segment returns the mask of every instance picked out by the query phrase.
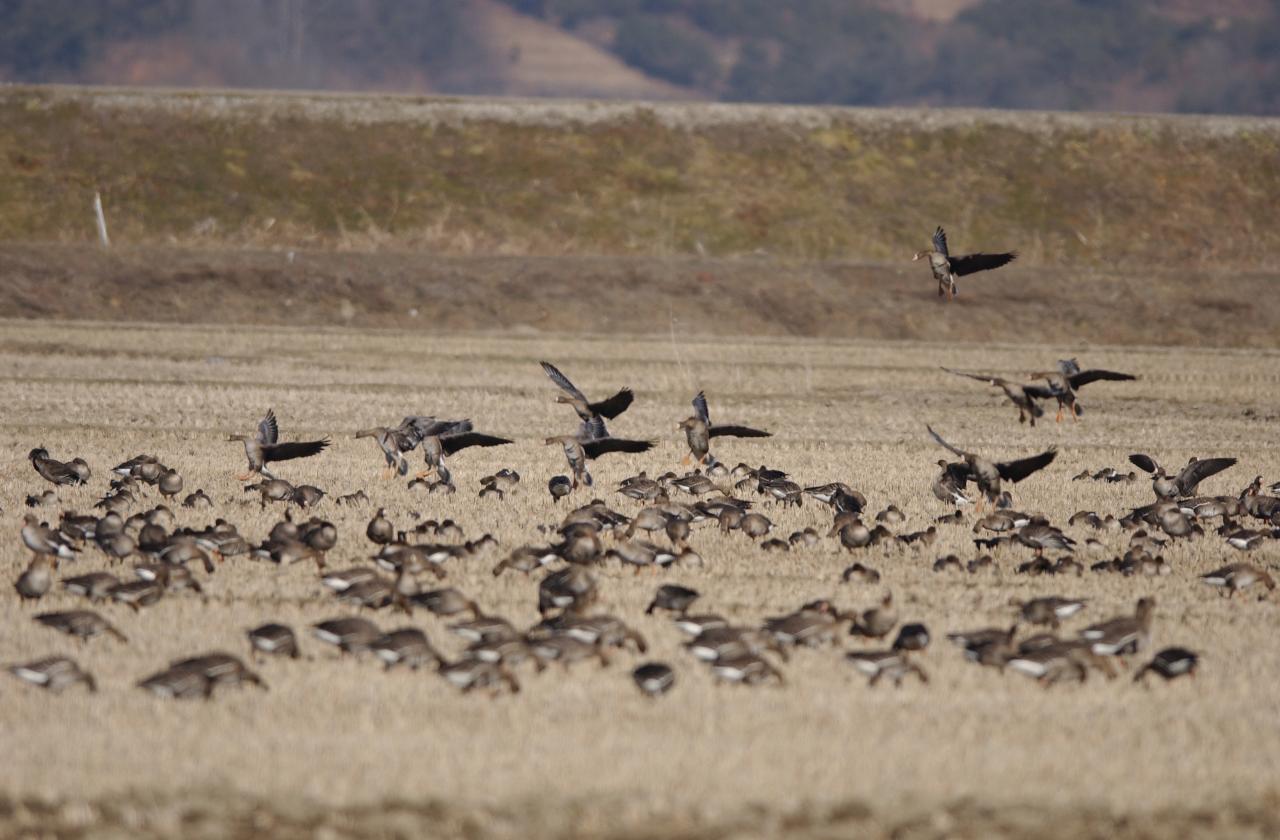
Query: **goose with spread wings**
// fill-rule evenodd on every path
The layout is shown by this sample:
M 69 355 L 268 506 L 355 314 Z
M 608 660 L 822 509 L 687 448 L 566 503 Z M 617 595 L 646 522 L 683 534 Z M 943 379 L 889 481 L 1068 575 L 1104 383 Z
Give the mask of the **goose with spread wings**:
M 256 473 L 271 479 L 277 478 L 266 468 L 268 463 L 313 456 L 324 450 L 330 443 L 328 438 L 319 440 L 298 442 L 279 442 L 278 424 L 273 410 L 269 409 L 266 415 L 258 424 L 254 434 L 233 434 L 229 436 L 228 441 L 241 441 L 244 446 L 249 466 L 248 472 L 237 477 L 241 481 L 246 480 Z
M 735 425 L 713 424 L 710 418 L 705 393 L 701 390 L 692 401 L 695 414 L 679 423 L 676 428 L 685 432 L 690 454 L 683 459 L 683 463 L 688 463 L 691 457 L 700 464 L 707 463 L 710 457 L 709 448 L 710 438 L 725 436 L 749 438 L 771 437 L 771 432 L 748 427 Z
M 1047 466 L 1056 458 L 1057 450 L 1053 447 L 1038 455 L 1018 460 L 1003 462 L 993 462 L 981 456 L 961 450 L 950 444 L 929 426 L 925 427 L 936 442 L 963 460 L 963 467 L 969 481 L 973 481 L 986 499 L 994 505 L 1001 495 L 1001 481 L 1016 483 Z M 952 465 L 953 479 L 958 479 L 959 465 Z M 976 508 L 981 509 L 981 498 Z
M 1091 383 L 1099 381 L 1132 381 L 1137 379 L 1135 375 L 1099 369 L 1082 370 L 1075 358 L 1066 360 L 1057 360 L 1057 370 L 1036 374 L 1035 378 L 1045 380 L 1046 386 L 1035 391 L 1036 395 L 1045 398 L 1053 397 L 1058 404 L 1057 422 L 1061 422 L 1064 409 L 1069 412 L 1073 420 L 1077 420 L 1083 413 L 1083 409 L 1077 404 L 1075 391 Z
M 587 468 L 587 461 L 615 452 L 641 453 L 653 448 L 653 441 L 615 438 L 609 435 L 601 418 L 597 416 L 584 422 L 577 434 L 546 437 L 545 445 L 561 445 L 573 475 L 571 488 L 575 489 L 581 484 L 592 485 L 593 480 Z
M 414 436 L 421 441 L 426 468 L 417 474 L 416 478 L 425 478 L 434 472 L 445 485 L 452 486 L 451 474 L 445 462 L 445 458 L 465 449 L 475 447 L 491 447 L 511 444 L 513 440 L 474 431 L 471 420 L 441 420 L 431 417 L 413 417 L 405 418 Z
M 373 438 L 381 450 L 386 463 L 382 478 L 387 479 L 397 474 L 403 476 L 408 473 L 408 461 L 403 454 L 412 451 L 420 442 L 420 438 L 413 432 L 412 422 L 421 418 L 405 417 L 398 427 L 373 427 L 355 432 L 355 439 Z
M 540 365 L 547 375 L 564 393 L 557 396 L 556 402 L 571 405 L 581 420 L 586 424 L 594 417 L 614 419 L 626 410 L 634 400 L 634 395 L 630 388 L 623 388 L 607 399 L 593 403 L 556 367 L 549 362 L 541 361 Z
M 912 260 L 928 259 L 934 277 L 938 284 L 938 297 L 945 297 L 949 302 L 958 293 L 956 278 L 962 276 L 1003 266 L 1017 258 L 1017 252 L 990 253 L 978 253 L 961 256 L 950 256 L 945 230 L 939 225 L 932 237 L 933 249 L 917 252 Z
M 965 372 L 942 367 L 942 370 L 954 375 L 970 378 L 1000 388 L 1012 403 L 1019 411 L 1019 423 L 1030 422 L 1030 426 L 1035 426 L 1037 418 L 1042 417 L 1044 412 L 1036 400 L 1048 397 L 1047 391 L 1041 386 L 1019 383 L 999 377 Z
M 1153 476 L 1153 489 L 1159 499 L 1179 499 L 1188 497 L 1194 494 L 1200 482 L 1238 463 L 1236 458 L 1211 458 L 1201 459 L 1193 458 L 1175 476 L 1170 476 L 1161 465 L 1148 455 L 1139 453 L 1130 455 L 1129 461 Z

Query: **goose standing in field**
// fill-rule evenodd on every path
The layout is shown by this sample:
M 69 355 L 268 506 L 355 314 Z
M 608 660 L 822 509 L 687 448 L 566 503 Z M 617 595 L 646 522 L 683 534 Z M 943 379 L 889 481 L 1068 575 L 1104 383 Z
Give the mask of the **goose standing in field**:
M 557 368 L 548 362 L 542 360 L 539 364 L 547 375 L 564 393 L 557 396 L 556 403 L 571 405 L 584 425 L 596 418 L 614 419 L 626 410 L 634 400 L 634 395 L 630 388 L 623 388 L 608 399 L 593 403 L 589 402 L 583 393 Z
M 622 439 L 609 436 L 600 417 L 596 417 L 584 423 L 578 434 L 554 436 L 545 439 L 545 445 L 561 444 L 572 473 L 570 489 L 576 489 L 581 482 L 591 487 L 593 480 L 587 468 L 587 461 L 612 452 L 643 453 L 653 447 L 652 441 Z M 548 485 L 554 498 L 556 493 L 555 485 Z
M 63 689 L 76 684 L 84 684 L 90 692 L 96 692 L 96 682 L 91 674 L 82 670 L 73 660 L 65 657 L 51 657 L 13 666 L 8 669 L 14 676 L 23 681 L 59 694 Z
M 945 232 L 940 225 L 932 236 L 933 249 L 915 253 L 913 260 L 928 259 L 933 275 L 938 284 L 938 297 L 945 297 L 949 302 L 958 292 L 955 278 L 962 276 L 1003 266 L 1017 258 L 1017 252 L 991 253 L 979 253 L 956 257 L 950 256 Z
M 1153 476 L 1153 489 L 1159 499 L 1181 499 L 1193 495 L 1200 482 L 1227 469 L 1237 463 L 1236 458 L 1212 458 L 1202 459 L 1192 458 L 1184 468 L 1175 476 L 1169 476 L 1163 467 L 1148 455 L 1139 453 L 1130 455 L 1129 459 L 1131 463 Z
M 1118 617 L 1086 628 L 1080 632 L 1081 638 L 1090 643 L 1090 649 L 1096 656 L 1119 655 L 1139 652 L 1147 646 L 1150 636 L 1150 630 L 1155 604 L 1154 598 L 1144 597 L 1138 601 L 1133 615 Z
M 1152 660 L 1136 672 L 1134 682 L 1142 682 L 1148 673 L 1155 673 L 1167 681 L 1186 675 L 1194 678 L 1195 672 L 1198 666 L 1199 656 L 1195 653 L 1182 647 L 1170 647 L 1159 651 Z
M 1001 497 L 1001 480 L 1016 483 L 1049 465 L 1056 456 L 1057 450 L 1053 447 L 1038 455 L 1014 461 L 1002 462 L 993 462 L 980 456 L 960 450 L 950 444 L 930 427 L 926 426 L 927 430 L 937 443 L 964 460 L 966 479 L 975 482 L 985 497 L 993 506 Z M 981 499 L 976 507 L 981 508 Z M 959 469 L 952 470 L 958 475 Z
M 700 391 L 691 402 L 695 410 L 695 415 L 680 422 L 676 428 L 685 432 L 690 454 L 681 461 L 687 465 L 691 456 L 698 464 L 706 464 L 710 458 L 709 445 L 710 438 L 722 436 L 753 438 L 771 437 L 771 432 L 743 426 L 712 424 L 704 391 Z
M 51 458 L 47 450 L 41 446 L 28 452 L 28 457 L 37 473 L 43 478 L 56 485 L 78 486 L 86 483 L 91 476 L 91 472 L 86 462 L 81 458 L 76 458 L 68 462 L 61 462 Z
M 279 435 L 277 421 L 273 411 L 269 409 L 266 415 L 259 423 L 253 435 L 233 434 L 228 437 L 228 441 L 239 441 L 243 443 L 250 470 L 236 479 L 241 481 L 248 480 L 255 472 L 273 480 L 277 478 L 267 469 L 266 463 L 313 456 L 324 450 L 330 444 L 328 439 L 300 442 L 281 443 L 278 439 Z
M 24 544 L 37 557 L 45 555 L 54 557 L 58 560 L 69 560 L 74 558 L 76 549 L 71 545 L 61 532 L 50 527 L 32 514 L 25 514 L 20 532 Z
M 1220 588 L 1229 597 L 1233 597 L 1236 592 L 1242 591 L 1260 583 L 1269 591 L 1274 590 L 1276 585 L 1272 577 L 1265 571 L 1249 563 L 1233 563 L 1200 576 L 1201 580 L 1208 585 Z
M 1037 395 L 1043 397 L 1052 397 L 1057 401 L 1058 407 L 1056 422 L 1060 422 L 1065 408 L 1075 422 L 1083 413 L 1083 409 L 1076 403 L 1075 391 L 1090 383 L 1098 381 L 1133 381 L 1138 378 L 1133 375 L 1100 369 L 1082 370 L 1075 358 L 1066 360 L 1057 360 L 1057 370 L 1032 375 L 1037 379 L 1044 379 L 1047 384 L 1047 393 L 1043 390 L 1036 391 Z

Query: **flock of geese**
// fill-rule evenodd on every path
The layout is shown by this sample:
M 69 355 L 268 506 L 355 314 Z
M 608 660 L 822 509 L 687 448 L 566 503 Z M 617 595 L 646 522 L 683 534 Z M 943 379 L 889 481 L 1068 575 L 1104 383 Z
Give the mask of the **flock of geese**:
M 422 581 L 446 579 L 449 567 L 500 550 L 490 534 L 470 539 L 452 519 L 395 523 L 379 508 L 367 523 L 368 563 L 332 570 L 325 558 L 340 542 L 335 524 L 314 515 L 302 522 L 292 512 L 321 506 L 328 495 L 318 486 L 292 484 L 269 471 L 272 464 L 321 454 L 330 440 L 281 442 L 276 417 L 270 410 L 252 433 L 229 436 L 244 445 L 250 479 L 263 504 L 282 503 L 285 515 L 260 542 L 251 541 L 224 517 L 206 522 L 215 502 L 200 489 L 183 496 L 184 478 L 153 455 L 140 455 L 113 467 L 109 486 L 92 515 L 63 510 L 52 524 L 34 511 L 59 504 L 55 489 L 30 495 L 20 537 L 33 556 L 14 584 L 23 602 L 38 602 L 56 585 L 89 603 L 82 609 L 36 613 L 35 622 L 85 641 L 103 636 L 126 644 L 127 633 L 89 606 L 115 603 L 136 611 L 184 592 L 198 593 L 222 563 L 237 557 L 278 564 L 315 563 L 326 596 L 357 610 L 311 626 L 310 639 L 353 656 L 373 656 L 390 667 L 429 668 L 463 690 L 519 691 L 519 669 L 608 662 L 620 649 L 646 655 L 650 646 L 638 631 L 600 608 L 600 566 L 617 563 L 641 573 L 703 563 L 693 546 L 698 530 L 711 528 L 763 551 L 801 551 L 830 543 L 853 555 L 840 581 L 877 587 L 881 576 L 873 563 L 893 551 L 927 551 L 945 528 L 972 528 L 976 557 L 964 562 L 954 555 L 936 558 L 934 571 L 977 574 L 997 566 L 996 550 L 1032 552 L 1016 574 L 1082 576 L 1082 554 L 1111 554 L 1098 536 L 1127 536 L 1125 552 L 1086 567 L 1093 573 L 1141 577 L 1171 573 L 1161 551 L 1172 541 L 1221 537 L 1231 549 L 1247 552 L 1280 534 L 1280 483 L 1264 490 L 1260 476 L 1235 495 L 1197 496 L 1199 484 L 1237 463 L 1231 458 L 1196 459 L 1171 471 L 1146 454 L 1131 455 L 1131 464 L 1151 476 L 1154 502 L 1119 514 L 1078 511 L 1067 523 L 1077 537 L 1038 514 L 1017 511 L 1009 488 L 1053 463 L 1057 450 L 1005 461 L 960 449 L 929 426 L 926 431 L 954 460 L 941 459 L 931 492 L 951 510 L 918 530 L 906 530 L 906 515 L 893 503 L 873 513 L 865 496 L 843 481 L 807 487 L 779 468 L 725 465 L 711 453 L 712 439 L 768 437 L 768 430 L 712 422 L 706 396 L 698 393 L 690 416 L 677 424 L 689 447 L 682 472 L 631 475 L 617 486 L 618 507 L 595 497 L 539 530 L 546 539 L 504 550 L 492 573 L 536 575 L 537 624 L 520 628 L 456 588 Z M 750 684 L 785 681 L 783 669 L 795 648 L 833 647 L 849 635 L 863 641 L 844 657 L 872 683 L 929 680 L 921 656 L 932 640 L 926 625 L 902 618 L 892 592 L 883 592 L 868 609 L 845 610 L 823 598 L 751 625 L 700 609 L 701 593 L 671 582 L 657 587 L 645 613 L 668 615 L 687 638 L 684 648 L 719 680 Z M 1011 624 L 947 634 L 972 663 L 1027 675 L 1048 685 L 1101 674 L 1111 679 L 1149 647 L 1156 606 L 1153 597 L 1136 597 L 1133 610 L 1061 634 L 1061 627 L 1090 609 L 1083 599 L 1054 596 L 1010 602 Z M 433 494 L 456 494 L 455 462 L 468 448 L 505 446 L 512 440 L 476 431 L 469 420 L 410 415 L 398 425 L 360 430 L 354 437 L 376 442 L 385 478 L 409 475 L 409 455 L 421 449 L 424 465 L 409 482 Z M 635 400 L 629 388 L 594 403 L 554 365 L 540 363 L 578 419 L 575 431 L 544 439 L 564 452 L 568 473 L 551 478 L 546 489 L 555 504 L 594 483 L 588 464 L 606 454 L 644 454 L 654 442 L 613 437 L 606 426 Z M 1133 375 L 1084 369 L 1069 359 L 1023 383 L 970 372 L 946 371 L 998 387 L 1032 425 L 1051 400 L 1074 421 L 1084 415 L 1076 391 L 1092 382 L 1133 380 Z M 208 697 L 226 685 L 267 685 L 243 658 L 217 650 L 170 662 L 137 685 L 165 697 Z M 69 657 L 53 656 L 9 667 L 19 679 L 57 692 L 78 684 L 96 690 L 94 676 Z M 461 656 L 448 659 L 417 626 L 387 627 L 376 615 L 413 614 L 418 609 L 439 617 L 467 644 Z M 303 646 L 292 627 L 267 620 L 246 632 L 251 658 L 298 657 Z M 950 297 L 955 275 L 1008 263 L 1013 254 L 949 258 L 941 228 L 928 257 Z M 1201 577 L 1227 596 L 1276 586 L 1267 569 L 1238 561 Z M 59 461 L 39 447 L 28 454 L 36 474 L 56 487 L 85 485 L 93 473 L 83 458 Z M 764 509 L 806 502 L 828 506 L 829 525 L 780 534 Z M 1195 673 L 1197 653 L 1169 646 L 1132 673 L 1172 678 Z M 676 673 L 666 662 L 648 661 L 631 671 L 638 690 L 655 697 L 672 689 Z M 519 473 L 504 469 L 480 479 L 480 496 L 500 500 L 523 489 Z M 1079 480 L 1133 482 L 1137 475 L 1108 468 L 1076 475 Z M 104 556 L 109 569 L 79 572 L 89 546 Z M 373 507 L 361 490 L 327 504 Z M 205 517 L 200 527 L 178 524 L 183 518 Z M 359 551 L 347 538 L 344 554 Z

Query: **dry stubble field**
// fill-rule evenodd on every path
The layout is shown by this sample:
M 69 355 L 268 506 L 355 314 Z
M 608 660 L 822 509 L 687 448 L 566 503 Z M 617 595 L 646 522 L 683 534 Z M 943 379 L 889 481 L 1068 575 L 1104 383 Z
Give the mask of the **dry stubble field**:
M 1030 552 L 1003 549 L 995 574 L 933 573 L 937 555 L 975 556 L 969 527 L 947 527 L 933 549 L 872 548 L 859 558 L 881 570 L 906 619 L 926 622 L 936 640 L 922 660 L 931 682 L 869 688 L 834 649 L 800 651 L 785 668 L 785 687 L 720 686 L 680 648 L 681 636 L 668 620 L 641 614 L 657 583 L 675 580 L 703 591 L 700 607 L 748 624 L 824 595 L 846 608 L 872 606 L 884 588 L 839 584 L 839 571 L 853 559 L 833 541 L 787 554 L 762 553 L 741 535 L 696 529 L 692 541 L 706 565 L 637 576 L 612 564 L 601 569 L 602 609 L 618 614 L 649 639 L 650 656 L 676 666 L 678 686 L 656 703 L 639 696 L 627 674 L 639 657 L 621 654 L 611 667 L 522 672 L 518 696 L 461 695 L 431 673 L 385 672 L 376 662 L 344 659 L 305 636 L 305 659 L 262 664 L 269 691 L 228 690 L 208 702 L 162 702 L 133 685 L 174 658 L 220 648 L 245 654 L 244 630 L 271 618 L 297 627 L 350 612 L 325 593 L 313 568 L 228 560 L 206 584 L 206 597 L 177 594 L 136 615 L 115 604 L 101 608 L 132 640 L 77 643 L 29 620 L 33 612 L 82 606 L 59 591 L 30 608 L 5 588 L 0 661 L 68 653 L 99 678 L 100 693 L 51 696 L 8 678 L 2 685 L 6 761 L 0 764 L 0 830 L 182 835 L 250 834 L 525 836 L 962 835 L 1265 835 L 1280 832 L 1280 728 L 1276 727 L 1280 616 L 1274 600 L 1222 600 L 1195 576 L 1238 556 L 1213 536 L 1169 548 L 1171 577 L 1024 577 L 1012 571 Z M 259 540 L 283 510 L 260 511 L 232 477 L 245 466 L 240 445 L 224 441 L 274 407 L 285 439 L 331 434 L 335 445 L 320 457 L 281 465 L 279 475 L 339 494 L 365 488 L 371 507 L 319 507 L 341 530 L 331 567 L 359 564 L 371 552 L 362 530 L 376 505 L 406 525 L 411 513 L 457 519 L 471 536 L 492 532 L 502 547 L 448 568 L 449 582 L 518 624 L 535 622 L 535 579 L 489 573 L 498 559 L 560 517 L 544 486 L 565 464 L 540 438 L 573 426 L 535 360 L 553 358 L 590 396 L 629 383 L 638 400 L 612 427 L 617 435 L 660 439 L 653 453 L 596 461 L 597 494 L 627 513 L 637 505 L 612 491 L 622 476 L 675 468 L 683 450 L 674 428 L 698 387 L 707 388 L 714 418 L 772 428 L 772 440 L 722 442 L 720 459 L 783 467 L 805 484 L 844 480 L 865 493 L 873 510 L 896 501 L 918 529 L 946 510 L 927 491 L 940 451 L 923 432 L 927 420 L 958 444 L 1004 458 L 1060 446 L 1058 462 L 1015 488 L 1015 504 L 1062 521 L 1082 507 L 1117 513 L 1152 499 L 1149 485 L 1069 481 L 1083 467 L 1121 466 L 1131 450 L 1179 464 L 1191 455 L 1237 455 L 1243 463 L 1204 484 L 1206 492 L 1236 492 L 1256 474 L 1280 479 L 1276 352 L 1093 348 L 1080 361 L 1140 374 L 1139 383 L 1092 385 L 1082 393 L 1087 415 L 1079 425 L 1019 427 L 1010 408 L 980 384 L 943 375 L 937 365 L 1012 372 L 1041 369 L 1073 347 L 738 340 L 531 338 L 7 321 L 0 332 L 0 500 L 11 535 L 0 543 L 0 571 L 11 581 L 27 560 L 16 532 L 25 494 L 44 488 L 24 458 L 33 445 L 87 458 L 95 471 L 90 487 L 60 492 L 63 506 L 87 511 L 104 490 L 112 464 L 151 451 L 216 500 L 213 512 L 180 511 L 180 521 L 199 526 L 221 514 Z M 1199 679 L 1140 687 L 1125 677 L 1045 690 L 1026 678 L 971 666 L 942 637 L 944 632 L 1012 622 L 1008 599 L 1051 594 L 1088 597 L 1090 607 L 1063 632 L 1129 610 L 1142 594 L 1158 599 L 1153 645 L 1185 644 L 1203 653 Z M 519 439 L 509 448 L 467 451 L 452 461 L 459 494 L 429 497 L 378 479 L 380 456 L 351 432 L 412 412 L 471 416 L 480 429 Z M 503 465 L 516 468 L 525 480 L 507 500 L 476 499 L 476 479 Z M 782 532 L 830 522 L 827 508 L 810 503 L 799 509 L 763 508 Z M 439 618 L 376 616 L 388 628 L 412 622 L 452 654 L 460 648 Z M 90 548 L 67 572 L 110 566 Z M 1280 550 L 1266 546 L 1253 558 L 1274 568 Z M 1116 554 L 1126 538 L 1102 536 Z

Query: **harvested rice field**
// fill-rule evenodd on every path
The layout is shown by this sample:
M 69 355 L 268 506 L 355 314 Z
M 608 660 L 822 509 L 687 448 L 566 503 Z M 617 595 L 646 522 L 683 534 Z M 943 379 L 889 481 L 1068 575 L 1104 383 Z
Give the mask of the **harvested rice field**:
M 269 407 L 278 415 L 281 440 L 333 439 L 322 455 L 270 465 L 278 476 L 328 493 L 310 512 L 337 525 L 328 570 L 370 564 L 366 525 L 379 506 L 400 529 L 451 517 L 469 540 L 490 533 L 498 543 L 444 563 L 445 584 L 523 629 L 538 622 L 537 573 L 491 572 L 517 546 L 554 542 L 550 527 L 595 496 L 628 517 L 642 505 L 615 492 L 623 477 L 686 470 L 684 436 L 675 429 L 705 388 L 713 420 L 772 430 L 773 438 L 712 440 L 720 461 L 783 469 L 804 487 L 841 480 L 867 497 L 866 519 L 893 502 L 906 514 L 895 535 L 923 530 L 952 510 L 929 492 L 945 452 L 927 436 L 926 422 L 959 447 L 1004 461 L 1058 447 L 1054 463 L 1011 488 L 1015 510 L 1043 513 L 1075 539 L 1080 572 L 1017 573 L 1034 552 L 1016 544 L 990 549 L 993 565 L 973 571 L 975 513 L 907 546 L 893 539 L 850 552 L 828 534 L 833 512 L 813 499 L 786 508 L 743 489 L 780 538 L 810 526 L 823 537 L 816 545 L 775 552 L 712 521 L 694 525 L 688 542 L 701 558 L 655 572 L 606 561 L 592 568 L 600 593 L 590 612 L 615 615 L 645 638 L 648 651 L 610 650 L 607 663 L 513 667 L 520 692 L 460 692 L 429 667 L 385 669 L 375 656 L 346 656 L 312 636 L 310 624 L 359 613 L 385 630 L 413 625 L 452 660 L 467 644 L 429 611 L 362 610 L 336 601 L 311 562 L 282 565 L 235 555 L 208 573 L 192 567 L 204 593 L 172 592 L 138 611 L 53 590 L 33 604 L 4 587 L 0 659 L 6 664 L 67 655 L 97 679 L 96 694 L 74 687 L 53 695 L 3 674 L 0 834 L 132 836 L 756 837 L 1273 836 L 1280 831 L 1279 608 L 1261 585 L 1226 599 L 1199 576 L 1244 557 L 1204 522 L 1207 533 L 1160 547 L 1167 574 L 1091 572 L 1090 565 L 1126 554 L 1131 534 L 1066 524 L 1081 509 L 1118 516 L 1155 500 L 1150 481 L 1072 481 L 1082 470 L 1128 470 L 1133 451 L 1179 467 L 1190 457 L 1235 456 L 1239 464 L 1202 482 L 1199 494 L 1236 496 L 1257 475 L 1280 480 L 1280 352 L 1254 350 L 850 342 L 763 338 L 429 335 L 410 332 L 5 321 L 0 333 L 0 501 L 9 536 L 0 541 L 0 571 L 12 583 L 31 559 L 18 535 L 27 496 L 48 489 L 26 458 L 39 445 L 60 461 L 82 456 L 93 469 L 87 487 L 58 487 L 56 503 L 30 511 L 52 523 L 63 509 L 88 513 L 108 489 L 112 466 L 141 453 L 153 454 L 214 500 L 211 509 L 174 508 L 178 524 L 201 528 L 222 516 L 256 545 L 287 510 L 243 490 L 244 450 L 227 435 L 250 432 Z M 644 611 L 662 583 L 680 583 L 702 593 L 693 610 L 752 626 L 823 597 L 847 612 L 871 609 L 891 590 L 900 623 L 924 622 L 933 642 L 913 660 L 928 676 L 870 686 L 844 655 L 889 644 L 839 632 L 834 643 L 768 656 L 785 679 L 752 686 L 722 682 L 688 652 L 672 617 Z M 1116 671 L 1047 687 L 1020 673 L 969 663 L 945 634 L 1019 622 L 1012 600 L 1055 595 L 1087 601 L 1057 632 L 1064 638 L 1155 598 L 1150 644 Z M 515 439 L 514 445 L 461 451 L 448 461 L 459 490 L 448 496 L 380 477 L 382 454 L 356 430 L 397 423 L 407 413 L 472 418 L 477 430 Z M 630 385 L 636 402 L 609 426 L 614 436 L 657 440 L 652 451 L 592 461 L 595 486 L 553 503 L 547 479 L 568 471 L 562 451 L 542 439 L 575 431 L 577 419 L 536 363 L 552 359 L 594 400 Z M 1097 382 L 1081 391 L 1082 420 L 1024 426 L 997 389 L 941 372 L 939 365 L 1019 377 L 1075 354 L 1085 366 L 1135 373 L 1137 382 Z M 223 687 L 206 700 L 159 699 L 136 685 L 174 660 L 216 650 L 243 656 L 268 687 Z M 36 613 L 94 608 L 129 638 L 77 640 L 36 623 Z M 272 620 L 296 630 L 302 656 L 251 662 L 245 631 Z M 1196 677 L 1134 683 L 1133 674 L 1156 651 L 1174 645 L 1200 654 Z M 112 561 L 90 543 L 56 573 L 62 578 L 99 570 L 129 579 L 134 560 Z M 642 696 L 629 673 L 646 660 L 670 663 L 676 685 L 660 698 Z M 478 497 L 479 479 L 507 466 L 522 478 L 505 497 Z M 1276 573 L 1280 544 L 1265 539 L 1246 559 Z M 879 583 L 840 580 L 855 561 L 880 571 Z M 125 511 L 144 511 L 162 500 L 151 488 Z M 339 506 L 333 499 L 361 489 L 369 501 Z M 934 571 L 935 561 L 953 553 L 962 565 Z M 1021 624 L 1018 638 L 1046 630 Z

